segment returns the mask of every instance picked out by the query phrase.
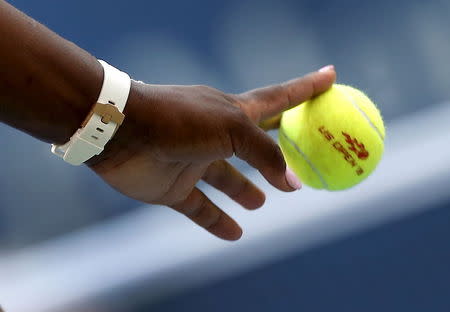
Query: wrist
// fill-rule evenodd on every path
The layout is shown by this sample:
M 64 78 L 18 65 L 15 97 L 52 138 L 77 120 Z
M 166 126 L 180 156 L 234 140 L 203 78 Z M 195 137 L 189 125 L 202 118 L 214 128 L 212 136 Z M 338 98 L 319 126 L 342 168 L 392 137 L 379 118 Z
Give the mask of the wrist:
M 142 133 L 139 129 L 140 127 L 136 117 L 139 113 L 139 109 L 144 101 L 144 91 L 145 85 L 141 83 L 132 80 L 129 96 L 125 108 L 123 112 L 125 116 L 123 123 L 109 142 L 105 146 L 103 152 L 93 157 L 84 163 L 90 167 L 98 169 L 104 161 L 114 158 L 114 163 L 111 165 L 114 166 L 123 161 L 133 150 L 132 145 L 136 141 L 131 139 L 138 137 L 142 137 Z
M 71 137 L 69 141 L 63 144 L 52 144 L 52 152 L 69 164 L 78 166 L 84 163 L 93 157 L 102 153 L 106 145 L 114 136 L 124 121 L 125 116 L 123 112 L 126 106 L 129 96 L 131 85 L 131 81 L 129 75 L 119 70 L 103 61 L 99 60 L 103 70 L 103 81 L 101 91 L 95 103 L 81 125 Z

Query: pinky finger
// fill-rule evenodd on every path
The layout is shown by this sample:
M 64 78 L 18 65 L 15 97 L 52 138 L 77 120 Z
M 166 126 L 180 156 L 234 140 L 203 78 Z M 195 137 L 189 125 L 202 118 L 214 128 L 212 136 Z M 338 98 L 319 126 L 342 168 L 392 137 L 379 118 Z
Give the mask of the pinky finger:
M 212 234 L 222 239 L 231 241 L 238 240 L 242 235 L 242 230 L 238 224 L 229 216 L 219 208 L 202 192 L 198 188 L 194 188 L 185 200 L 175 205 L 171 206 L 173 209 L 187 216 L 191 220 Z

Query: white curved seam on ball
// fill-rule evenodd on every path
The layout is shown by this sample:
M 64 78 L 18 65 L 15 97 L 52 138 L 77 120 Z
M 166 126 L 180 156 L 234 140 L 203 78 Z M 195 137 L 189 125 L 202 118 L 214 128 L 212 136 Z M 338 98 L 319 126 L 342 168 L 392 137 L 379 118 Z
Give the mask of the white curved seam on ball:
M 280 129 L 281 134 L 286 138 L 286 139 L 295 149 L 303 158 L 308 164 L 315 173 L 316 173 L 320 180 L 324 188 L 328 190 L 328 185 L 318 169 L 317 169 L 306 155 L 298 146 L 293 140 L 292 140 Z
M 373 128 L 380 138 L 382 142 L 384 142 L 384 138 L 380 131 L 370 119 L 367 115 L 360 107 L 356 102 L 352 96 L 340 88 L 338 87 L 337 89 L 342 93 L 363 116 L 367 121 L 372 128 Z

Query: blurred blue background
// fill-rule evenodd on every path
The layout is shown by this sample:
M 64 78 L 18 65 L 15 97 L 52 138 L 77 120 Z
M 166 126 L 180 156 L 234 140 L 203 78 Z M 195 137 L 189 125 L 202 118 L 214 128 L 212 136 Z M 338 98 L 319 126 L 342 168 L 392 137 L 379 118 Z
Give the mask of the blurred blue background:
M 9 2 L 71 41 L 128 73 L 135 79 L 157 84 L 206 84 L 228 92 L 238 92 L 300 76 L 328 64 L 336 65 L 339 82 L 353 85 L 366 91 L 379 106 L 387 123 L 388 138 L 397 128 L 403 131 L 388 146 L 393 152 L 388 162 L 390 171 L 377 181 L 393 181 L 389 189 L 395 190 L 381 211 L 408 210 L 410 196 L 420 196 L 420 207 L 393 220 L 386 220 L 372 227 L 362 227 L 348 235 L 332 237 L 326 242 L 306 248 L 296 248 L 303 237 L 288 240 L 293 247 L 290 253 L 259 265 L 250 265 L 238 274 L 223 274 L 221 278 L 172 292 L 167 285 L 159 290 L 164 296 L 154 295 L 154 280 L 147 281 L 145 270 L 139 282 L 129 281 L 108 290 L 106 285 L 103 293 L 79 304 L 89 311 L 93 305 L 97 311 L 254 311 L 303 310 L 314 311 L 450 311 L 450 197 L 446 193 L 449 171 L 433 170 L 433 162 L 425 161 L 432 153 L 447 169 L 448 141 L 445 136 L 450 116 L 438 112 L 450 100 L 450 2 L 410 0 L 349 1 L 277 1 L 273 0 L 225 1 L 148 1 L 140 0 L 118 1 L 93 0 L 63 1 L 39 1 L 13 0 Z M 4 164 L 0 178 L 0 256 L 8 257 L 85 231 L 141 211 L 141 204 L 114 192 L 86 168 L 72 168 L 51 155 L 48 146 L 4 125 L 0 125 L 0 163 Z M 430 180 L 440 181 L 437 195 L 434 184 L 404 190 L 398 179 L 409 175 L 413 180 L 423 172 L 430 172 Z M 408 159 L 395 157 L 414 144 L 426 146 L 432 135 L 444 135 L 440 144 L 410 155 Z M 278 209 L 277 192 L 268 188 L 268 197 L 276 198 L 266 204 L 265 211 Z M 357 188 L 346 194 L 364 196 L 379 186 L 373 182 L 370 188 Z M 308 198 L 323 197 L 332 202 L 338 196 L 307 190 Z M 380 208 L 377 199 L 368 196 L 357 205 Z M 169 238 L 161 244 L 193 243 L 188 236 L 174 241 Z M 160 207 L 146 207 L 150 220 L 154 214 L 167 213 Z M 236 165 L 249 175 L 254 171 L 236 160 Z M 424 142 L 413 142 L 415 134 L 424 132 Z M 409 169 L 403 172 L 394 171 L 406 161 Z M 438 114 L 441 128 L 432 131 Z M 429 121 L 420 125 L 420 116 L 427 114 Z M 177 279 L 176 270 L 166 278 Z M 228 204 L 222 197 L 218 204 Z M 270 251 L 273 246 L 268 244 L 264 248 Z M 297 205 L 297 199 L 286 201 Z M 264 183 L 255 175 L 257 182 Z

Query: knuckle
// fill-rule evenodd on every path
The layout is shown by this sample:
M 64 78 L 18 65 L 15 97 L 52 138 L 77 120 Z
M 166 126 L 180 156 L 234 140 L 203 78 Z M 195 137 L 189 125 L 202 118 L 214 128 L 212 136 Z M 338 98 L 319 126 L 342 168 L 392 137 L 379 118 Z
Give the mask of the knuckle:
M 232 110 L 231 108 L 231 119 L 232 123 L 238 130 L 242 130 L 242 128 L 248 126 L 250 120 L 243 110 L 238 107 L 234 107 L 234 105 Z
M 224 119 L 225 122 L 229 132 L 238 139 L 241 140 L 245 133 L 249 125 L 249 120 L 242 110 L 236 107 L 230 106 L 225 118 Z
M 217 212 L 219 213 L 215 213 L 207 219 L 206 219 L 204 224 L 203 225 L 204 228 L 208 230 L 212 228 L 217 225 L 220 221 L 222 214 L 221 212 Z
M 231 117 L 238 118 L 242 114 L 244 113 L 239 102 L 235 102 L 237 103 L 234 105 L 229 105 L 227 110 L 230 116 Z
M 286 84 L 284 83 L 279 83 L 268 87 L 270 91 L 271 92 L 266 92 L 265 102 L 268 103 L 272 103 L 279 102 L 281 97 L 285 96 L 286 90 Z
M 174 190 L 167 191 L 167 192 L 162 198 L 161 203 L 168 206 L 181 213 L 183 213 L 183 209 L 189 209 L 184 207 L 192 205 L 193 199 L 191 195 L 194 187 L 181 187 Z
M 220 91 L 212 87 L 205 85 L 195 85 L 194 87 L 199 91 L 203 93 L 216 93 L 220 92 Z
M 239 198 L 244 194 L 247 192 L 247 191 L 251 186 L 250 182 L 247 180 L 243 180 L 238 187 L 237 187 L 231 191 L 230 192 L 230 197 L 233 198 Z
M 219 209 L 215 209 L 215 206 L 210 203 L 206 196 L 203 196 L 195 200 L 195 202 L 190 205 L 186 205 L 180 212 L 205 229 L 209 229 L 216 225 L 219 222 L 221 213 Z
M 297 89 L 299 94 L 308 98 L 315 94 L 316 92 L 316 75 L 312 74 L 309 74 L 305 76 L 300 78 L 299 79 L 298 87 Z
M 185 208 L 183 213 L 188 217 L 191 218 L 197 218 L 206 208 L 207 210 L 207 201 L 205 197 L 203 196 L 201 196 L 191 205 Z
M 239 135 L 243 132 L 240 130 L 237 131 L 238 135 L 233 136 L 233 146 L 234 152 L 238 157 L 242 158 L 246 158 L 249 154 L 251 150 L 251 143 L 248 138 L 244 135 Z
M 239 102 L 237 97 L 233 94 L 227 93 L 223 93 L 222 95 L 224 99 L 235 106 L 240 107 L 241 105 L 241 103 Z
M 313 74 L 308 74 L 310 75 L 307 75 L 302 78 L 303 86 L 303 92 L 307 94 L 314 94 L 316 89 L 317 81 L 317 76 Z
M 210 87 L 206 85 L 202 85 L 201 84 L 197 85 L 193 85 L 194 88 L 202 90 L 208 90 Z

